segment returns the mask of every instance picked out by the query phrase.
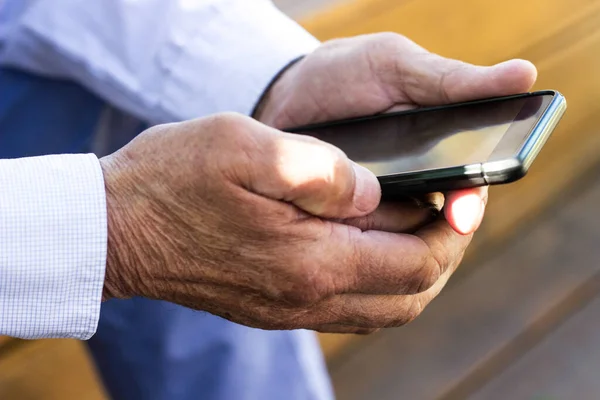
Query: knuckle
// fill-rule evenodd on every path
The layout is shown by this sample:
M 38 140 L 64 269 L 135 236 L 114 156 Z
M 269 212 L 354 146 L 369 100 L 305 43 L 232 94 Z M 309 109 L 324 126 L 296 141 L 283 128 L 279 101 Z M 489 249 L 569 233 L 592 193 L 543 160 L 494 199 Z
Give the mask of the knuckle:
M 336 183 L 332 187 L 331 197 L 332 201 L 338 201 L 347 198 L 352 191 L 354 185 L 353 172 L 348 158 L 344 152 L 336 147 L 328 145 L 327 148 L 331 163 L 331 171 L 330 180 Z M 331 182 L 323 182 L 326 184 L 331 184 Z
M 242 123 L 249 118 L 237 112 L 224 112 L 209 116 L 215 124 L 227 126 L 232 124 Z
M 386 32 L 381 32 L 370 35 L 371 42 L 388 49 L 396 49 L 399 45 L 403 44 L 406 39 L 403 35 L 390 31 L 384 31 Z
M 235 113 L 226 112 L 208 116 L 207 118 L 208 122 L 217 129 L 222 130 L 226 130 L 236 125 L 241 117 Z
M 430 268 L 432 269 L 437 273 L 437 277 L 441 276 L 445 272 L 447 271 L 452 262 L 451 260 L 452 258 L 449 252 L 443 251 L 437 251 L 431 250 L 429 260 Z
M 414 293 L 421 293 L 426 291 L 433 287 L 436 282 L 437 282 L 441 275 L 439 264 L 435 260 L 431 260 L 421 271 L 415 282 L 414 288 L 415 288 Z
M 368 55 L 370 59 L 370 64 L 372 67 L 374 73 L 383 74 L 395 73 L 398 67 L 397 58 L 394 56 L 402 53 L 403 41 L 404 37 L 393 32 L 384 32 L 371 35 L 367 42 L 368 50 Z
M 441 261 L 440 256 L 436 256 L 428 244 L 419 237 L 417 242 L 421 249 L 417 254 L 421 254 L 419 262 L 416 264 L 419 266 L 409 279 L 409 294 L 417 294 L 428 290 L 438 281 L 445 269 L 445 265 Z
M 457 265 L 461 261 L 462 257 L 472 240 L 473 234 L 465 236 L 459 234 L 450 228 L 444 230 L 444 237 L 441 237 L 437 243 L 436 249 L 432 251 L 432 256 L 440 266 L 441 273 L 445 272 L 453 266 Z
M 418 296 L 414 298 L 414 300 L 410 302 L 408 309 L 407 309 L 404 321 L 403 320 L 405 326 L 415 320 L 421 315 L 424 310 L 424 306 Z
M 420 316 L 424 309 L 423 305 L 419 298 L 415 296 L 415 299 L 410 301 L 408 305 L 403 312 L 397 319 L 391 322 L 387 327 L 399 327 L 404 326 L 409 324 L 415 320 Z
M 444 103 L 450 103 L 454 101 L 454 100 L 451 94 L 456 89 L 455 85 L 460 85 L 460 80 L 450 79 L 453 75 L 469 69 L 469 65 L 463 61 L 445 59 L 445 66 L 442 70 L 439 80 L 438 87 L 438 95 Z M 452 82 L 458 82 L 453 84 Z
M 406 37 L 400 34 L 393 32 L 382 32 L 373 36 L 372 46 L 372 50 L 375 56 L 383 62 L 383 66 L 393 70 L 397 70 L 401 61 L 405 59 L 408 50 L 415 50 L 410 48 L 416 46 L 416 44 Z
M 340 169 L 347 168 L 348 164 L 348 158 L 346 154 L 340 149 L 339 148 L 332 145 L 327 145 L 329 152 L 330 150 L 332 160 L 334 165 L 337 169 Z
M 379 228 L 380 227 L 377 220 L 376 216 L 372 213 L 363 217 L 362 228 L 364 230 L 374 230 Z
M 250 118 L 238 113 L 232 112 L 224 112 L 208 117 L 209 123 L 218 138 L 229 144 L 240 143 L 252 137 L 252 131 L 250 127 L 252 121 Z
M 391 96 L 397 96 L 400 92 L 392 88 L 403 86 L 406 84 L 410 84 L 417 74 L 413 74 L 409 73 L 411 63 L 407 61 L 406 54 L 423 51 L 405 36 L 392 32 L 382 32 L 371 36 L 368 42 L 366 55 L 371 71 L 385 86 Z
M 333 145 L 315 138 L 308 139 L 315 145 L 321 146 L 323 152 L 320 156 L 327 157 L 334 173 L 343 172 L 347 171 L 349 164 L 349 160 L 347 156 L 344 151 L 337 147 Z
M 319 146 L 319 150 L 317 154 L 325 160 L 326 160 L 331 170 L 330 179 L 338 175 L 336 174 L 343 174 L 343 176 L 347 176 L 349 169 L 349 160 L 346 154 L 342 150 L 335 146 L 331 144 L 321 141 L 317 139 L 311 138 L 315 142 L 311 142 L 316 146 Z
M 343 221 L 348 225 L 353 226 L 363 231 L 378 230 L 383 230 L 383 221 L 377 218 L 376 214 L 372 213 L 362 217 L 350 218 Z
M 248 117 L 238 113 L 232 112 L 227 112 L 214 115 L 210 117 L 210 125 L 212 137 L 216 151 L 210 153 L 220 160 L 222 164 L 232 167 L 239 173 L 247 172 L 250 166 L 264 162 L 265 155 L 270 149 L 270 143 L 265 140 L 265 131 L 260 129 L 260 125 L 256 125 L 256 121 Z

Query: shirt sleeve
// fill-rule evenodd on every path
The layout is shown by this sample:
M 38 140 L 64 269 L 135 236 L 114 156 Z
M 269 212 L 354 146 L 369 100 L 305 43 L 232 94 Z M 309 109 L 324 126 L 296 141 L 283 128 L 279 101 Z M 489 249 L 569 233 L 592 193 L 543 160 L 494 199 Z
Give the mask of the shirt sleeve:
M 50 338 L 64 338 L 89 339 L 95 332 L 98 324 L 105 271 L 107 238 L 107 223 L 104 181 L 98 159 L 93 155 L 60 155 L 7 160 L 0 160 L 0 334 L 25 339 Z
M 118 107 L 145 121 L 155 124 L 195 118 L 204 115 L 227 111 L 249 114 L 273 77 L 291 61 L 314 50 L 320 43 L 295 22 L 282 13 L 269 0 L 112 0 L 92 1 L 70 0 L 36 0 L 11 26 L 0 54 L 0 63 L 55 77 L 73 79 Z

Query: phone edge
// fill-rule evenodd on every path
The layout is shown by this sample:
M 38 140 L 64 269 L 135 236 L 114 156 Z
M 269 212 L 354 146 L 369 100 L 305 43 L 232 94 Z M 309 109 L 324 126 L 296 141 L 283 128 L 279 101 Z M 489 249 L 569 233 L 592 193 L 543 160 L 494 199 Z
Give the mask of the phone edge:
M 390 175 L 378 177 L 385 198 L 392 198 L 396 195 L 418 192 L 455 190 L 493 185 L 507 184 L 523 178 L 560 121 L 566 110 L 567 106 L 566 99 L 560 92 L 553 90 L 543 90 L 530 93 L 530 95 L 543 95 L 552 94 L 553 99 L 536 124 L 515 157 L 492 162 L 478 163 L 456 167 L 416 172 L 408 175 Z M 517 95 L 508 97 L 525 97 Z
M 484 179 L 488 185 L 493 185 L 509 183 L 516 181 L 526 176 L 531 166 L 552 134 L 565 113 L 567 108 L 567 103 L 565 98 L 559 91 L 546 91 L 553 93 L 553 100 L 540 118 L 536 125 L 525 141 L 515 157 L 492 162 L 487 162 L 480 164 Z

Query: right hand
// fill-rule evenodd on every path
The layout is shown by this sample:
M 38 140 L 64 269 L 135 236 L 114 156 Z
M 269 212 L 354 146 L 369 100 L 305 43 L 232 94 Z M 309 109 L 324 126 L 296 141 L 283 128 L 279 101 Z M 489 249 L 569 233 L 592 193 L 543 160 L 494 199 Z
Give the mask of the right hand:
M 192 121 L 154 127 L 143 133 L 118 152 L 101 160 L 106 182 L 109 224 L 108 253 L 104 298 L 126 298 L 136 296 L 165 300 L 218 315 L 244 325 L 266 329 L 310 329 L 325 332 L 367 332 L 372 329 L 402 325 L 414 319 L 440 291 L 459 263 L 472 236 L 457 234 L 444 219 L 439 219 L 409 234 L 370 230 L 374 226 L 394 219 L 394 231 L 413 231 L 430 217 L 429 211 L 409 204 L 372 214 L 380 202 L 380 188 L 375 175 L 353 163 L 337 148 L 312 138 L 280 132 L 248 118 L 233 114 L 225 114 Z M 339 220 L 354 221 L 352 226 Z

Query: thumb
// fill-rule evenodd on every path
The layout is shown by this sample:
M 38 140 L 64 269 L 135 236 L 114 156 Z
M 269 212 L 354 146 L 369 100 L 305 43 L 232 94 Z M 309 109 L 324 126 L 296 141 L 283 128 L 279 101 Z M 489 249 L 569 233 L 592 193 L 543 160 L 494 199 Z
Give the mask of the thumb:
M 483 98 L 508 95 L 526 92 L 531 89 L 537 77 L 537 71 L 534 65 L 528 61 L 516 59 L 504 62 L 491 66 L 478 66 L 447 58 L 424 51 L 399 60 L 400 65 L 398 71 L 403 73 L 402 80 L 395 80 L 402 86 L 398 92 L 407 97 L 414 103 L 425 106 L 430 105 L 438 105 L 473 100 Z
M 446 219 L 456 232 L 463 235 L 468 235 L 473 233 L 478 229 L 482 222 L 488 197 L 488 187 L 480 187 L 478 188 L 466 189 L 453 192 L 447 194 L 444 209 Z
M 285 133 L 273 130 L 274 134 L 266 135 L 260 146 L 261 157 L 252 157 L 252 159 L 261 161 L 251 163 L 245 184 L 247 189 L 261 195 L 274 199 L 288 202 L 309 213 L 323 218 L 349 218 L 367 215 L 376 209 L 381 199 L 381 188 L 376 176 L 369 170 L 353 162 L 339 149 L 329 144 L 311 137 Z

